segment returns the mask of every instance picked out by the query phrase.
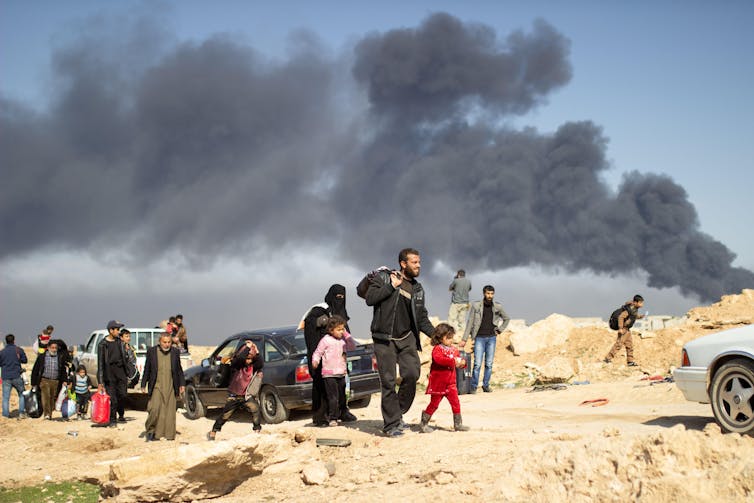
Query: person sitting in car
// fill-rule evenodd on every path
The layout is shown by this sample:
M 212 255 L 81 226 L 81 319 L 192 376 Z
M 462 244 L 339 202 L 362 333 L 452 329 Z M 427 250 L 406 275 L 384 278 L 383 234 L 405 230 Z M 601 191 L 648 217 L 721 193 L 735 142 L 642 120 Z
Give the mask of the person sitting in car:
M 221 414 L 215 422 L 211 430 L 207 435 L 208 440 L 213 441 L 222 427 L 239 408 L 244 407 L 252 414 L 253 430 L 258 433 L 261 429 L 261 416 L 258 398 L 263 376 L 262 370 L 264 363 L 256 345 L 250 340 L 246 340 L 244 345 L 233 358 L 231 362 L 232 375 L 228 390 L 228 396 Z

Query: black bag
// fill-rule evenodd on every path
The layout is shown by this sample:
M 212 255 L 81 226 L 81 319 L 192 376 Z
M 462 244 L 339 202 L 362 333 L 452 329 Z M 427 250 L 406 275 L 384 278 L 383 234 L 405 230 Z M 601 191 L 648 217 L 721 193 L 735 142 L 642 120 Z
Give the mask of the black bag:
M 137 368 L 133 368 L 133 374 L 131 374 L 129 378 L 128 385 L 129 388 L 133 388 L 137 386 L 141 377 L 140 373 Z
M 613 330 L 619 330 L 619 323 L 618 319 L 621 314 L 625 308 L 625 306 L 622 306 L 611 313 L 609 320 L 609 328 Z
M 41 417 L 42 413 L 42 409 L 40 405 L 41 400 L 40 395 L 40 391 L 38 388 L 36 392 L 29 390 L 24 391 L 23 394 L 25 402 L 25 411 L 28 416 L 32 418 L 37 418 Z
M 376 275 L 379 274 L 384 273 L 383 280 L 389 280 L 389 274 L 391 269 L 386 266 L 382 266 L 377 269 L 371 271 L 364 276 L 356 286 L 356 291 L 358 296 L 364 299 L 366 298 L 366 293 L 370 284 L 373 280 Z
M 470 393 L 470 385 L 472 373 L 472 354 L 461 350 L 460 355 L 466 362 L 466 366 L 462 368 L 456 368 L 456 383 L 459 396 L 460 395 Z

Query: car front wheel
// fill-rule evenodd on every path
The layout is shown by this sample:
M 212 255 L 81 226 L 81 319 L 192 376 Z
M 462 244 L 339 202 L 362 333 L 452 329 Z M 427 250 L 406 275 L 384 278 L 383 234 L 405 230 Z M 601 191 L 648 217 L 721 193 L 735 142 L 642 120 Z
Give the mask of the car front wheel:
M 750 361 L 742 359 L 735 359 L 721 366 L 713 377 L 710 396 L 714 416 L 723 431 L 743 434 L 750 433 L 754 430 L 754 412 L 753 408 L 754 388 L 754 364 Z
M 185 388 L 184 397 L 184 404 L 186 411 L 186 416 L 190 419 L 197 419 L 203 417 L 205 414 L 205 408 L 195 388 L 192 384 L 187 384 Z
M 288 419 L 289 412 L 282 402 L 274 387 L 267 385 L 262 387 L 260 394 L 260 398 L 261 414 L 263 419 L 266 423 L 273 424 L 280 423 Z

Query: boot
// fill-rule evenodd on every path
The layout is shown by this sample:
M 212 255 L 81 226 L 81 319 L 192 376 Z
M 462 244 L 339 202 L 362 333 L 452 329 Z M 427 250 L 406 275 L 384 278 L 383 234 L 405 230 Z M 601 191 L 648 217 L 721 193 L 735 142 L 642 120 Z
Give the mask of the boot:
M 428 424 L 431 418 L 431 415 L 423 411 L 421 417 L 421 421 L 419 427 L 419 431 L 422 433 L 430 433 L 435 430 Z
M 454 426 L 455 431 L 469 431 L 469 427 L 463 425 L 462 421 L 462 417 L 460 413 L 458 414 L 453 414 L 453 418 Z

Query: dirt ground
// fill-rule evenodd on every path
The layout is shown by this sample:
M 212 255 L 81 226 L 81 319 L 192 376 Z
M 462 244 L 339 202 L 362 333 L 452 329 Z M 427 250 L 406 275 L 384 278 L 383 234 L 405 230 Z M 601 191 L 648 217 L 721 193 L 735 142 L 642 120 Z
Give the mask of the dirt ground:
M 673 383 L 646 380 L 649 375 L 665 376 L 679 358 L 682 344 L 698 336 L 754 320 L 754 292 L 747 291 L 691 312 L 686 325 L 656 332 L 653 337 L 634 341 L 639 368 L 600 363 L 615 334 L 595 327 L 574 329 L 566 344 L 532 355 L 514 356 L 499 343 L 493 376 L 494 392 L 461 396 L 462 415 L 471 432 L 452 432 L 452 414 L 446 401 L 432 419 L 437 431 L 420 435 L 415 426 L 429 398 L 420 393 L 405 418 L 415 427 L 401 438 L 389 439 L 378 435 L 382 425 L 378 394 L 367 408 L 353 410 L 359 421 L 334 428 L 313 428 L 307 414 L 293 413 L 290 421 L 276 425 L 264 425 L 262 434 L 279 439 L 279 450 L 293 452 L 321 437 L 351 439 L 349 447 L 321 447 L 313 449 L 313 461 L 329 464 L 332 475 L 323 485 L 305 485 L 300 460 L 279 463 L 250 476 L 230 493 L 212 500 L 219 502 L 274 501 L 331 501 L 342 497 L 363 501 L 425 501 L 436 498 L 470 501 L 655 501 L 664 502 L 751 501 L 754 496 L 754 463 L 748 454 L 754 447 L 752 436 L 722 435 L 713 419 L 710 406 L 687 402 Z M 88 421 L 0 419 L 0 450 L 13 455 L 0 456 L 0 484 L 5 487 L 73 479 L 105 482 L 111 461 L 162 450 L 169 454 L 180 444 L 206 447 L 205 435 L 219 411 L 210 409 L 209 417 L 191 421 L 178 412 L 178 440 L 145 443 L 143 436 L 144 406 L 138 403 L 125 414 L 129 421 L 115 429 L 91 428 Z M 567 356 L 578 371 L 572 381 L 590 381 L 558 390 L 530 391 L 528 363 L 543 365 L 554 356 Z M 217 441 L 252 434 L 249 415 L 239 413 L 225 426 Z M 582 405 L 582 401 L 607 398 L 605 406 Z M 519 383 L 517 388 L 507 389 L 504 383 Z M 304 432 L 302 445 L 293 439 Z M 159 469 L 170 470 L 169 460 Z

